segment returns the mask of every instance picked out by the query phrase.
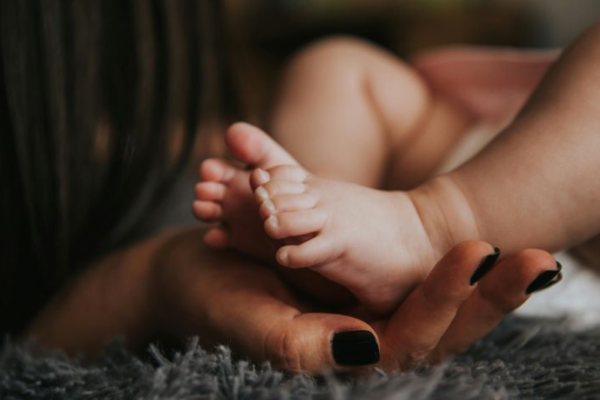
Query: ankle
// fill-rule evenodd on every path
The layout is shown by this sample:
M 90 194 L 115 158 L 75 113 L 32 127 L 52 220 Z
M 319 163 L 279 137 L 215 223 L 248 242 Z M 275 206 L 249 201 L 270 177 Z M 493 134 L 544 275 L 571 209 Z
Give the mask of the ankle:
M 449 175 L 445 175 L 431 179 L 408 193 L 421 220 L 423 227 L 429 238 L 433 250 L 437 259 L 441 257 L 454 246 L 466 240 L 479 240 L 481 237 L 475 215 L 464 192 L 456 182 Z

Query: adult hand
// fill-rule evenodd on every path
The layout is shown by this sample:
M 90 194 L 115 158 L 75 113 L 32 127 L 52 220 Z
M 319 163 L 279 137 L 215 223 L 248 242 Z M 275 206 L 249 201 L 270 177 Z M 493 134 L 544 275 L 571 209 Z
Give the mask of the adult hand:
M 218 253 L 201 245 L 201 230 L 194 229 L 174 236 L 157 260 L 153 275 L 155 302 L 153 307 L 156 328 L 181 337 L 198 335 L 203 345 L 226 344 L 255 360 L 267 360 L 288 371 L 317 374 L 325 370 L 348 372 L 376 366 L 389 370 L 407 370 L 419 363 L 435 362 L 466 349 L 489 332 L 509 313 L 526 301 L 531 290 L 549 286 L 561 278 L 553 256 L 542 250 L 524 250 L 500 262 L 475 284 L 471 284 L 471 279 L 485 257 L 493 252 L 493 247 L 484 242 L 465 242 L 452 249 L 436 266 L 425 281 L 414 290 L 390 318 L 383 320 L 362 320 L 351 316 L 327 312 L 326 305 L 312 303 L 290 289 L 273 270 L 238 257 L 231 253 Z

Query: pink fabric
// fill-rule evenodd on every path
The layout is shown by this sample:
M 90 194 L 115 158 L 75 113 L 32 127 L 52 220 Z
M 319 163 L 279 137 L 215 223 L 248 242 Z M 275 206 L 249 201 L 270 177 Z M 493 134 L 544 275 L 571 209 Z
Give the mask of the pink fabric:
M 482 47 L 454 47 L 424 52 L 415 57 L 412 63 L 435 91 L 465 107 L 482 120 L 501 121 L 514 117 L 529 97 L 531 93 L 541 80 L 548 69 L 560 55 L 560 51 L 547 51 L 504 49 L 494 49 Z

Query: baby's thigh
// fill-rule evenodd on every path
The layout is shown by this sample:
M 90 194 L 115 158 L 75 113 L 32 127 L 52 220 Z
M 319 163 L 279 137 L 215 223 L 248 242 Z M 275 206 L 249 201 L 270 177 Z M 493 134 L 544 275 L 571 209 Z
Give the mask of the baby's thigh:
M 369 107 L 370 113 L 376 115 L 388 134 L 398 135 L 414 128 L 428 107 L 430 100 L 430 93 L 427 85 L 413 67 L 390 52 L 366 41 L 354 37 L 339 36 L 321 40 L 309 46 L 297 54 L 290 63 L 285 76 L 288 88 L 292 88 L 299 92 L 311 91 L 321 98 L 335 99 L 346 106 Z M 351 119 L 365 114 L 358 112 L 353 114 L 351 109 L 346 109 L 345 117 Z M 331 108 L 336 108 L 332 103 Z
M 324 148 L 334 145 L 354 163 L 358 154 L 367 163 L 374 164 L 373 171 L 385 171 L 383 179 L 376 173 L 378 182 L 385 181 L 384 188 L 395 189 L 407 189 L 421 182 L 433 173 L 472 122 L 472 116 L 464 110 L 430 90 L 429 86 L 415 68 L 392 53 L 362 40 L 349 37 L 335 37 L 319 41 L 298 53 L 292 60 L 284 76 L 281 95 L 274 114 L 274 133 L 277 140 L 295 153 L 299 160 L 314 170 L 321 172 L 333 169 L 338 172 L 327 175 L 337 178 L 356 175 L 345 162 L 332 163 L 330 158 L 314 160 L 314 145 L 318 143 Z M 302 126 L 302 134 L 289 134 L 291 126 Z M 301 150 L 308 147 L 306 156 Z
M 271 128 L 275 139 L 289 150 L 307 168 L 320 175 L 353 182 L 373 187 L 379 186 L 389 168 L 390 158 L 394 153 L 391 149 L 405 145 L 410 134 L 416 130 L 429 111 L 432 96 L 426 84 L 410 65 L 391 53 L 365 41 L 349 37 L 335 37 L 316 42 L 298 53 L 291 61 L 284 75 L 279 95 L 272 113 Z M 336 154 L 331 154 L 330 148 L 337 148 Z
M 388 173 L 385 186 L 392 189 L 406 189 L 414 186 L 433 174 L 473 122 L 473 115 L 460 106 L 431 90 L 430 86 L 417 69 L 392 53 L 362 40 L 349 37 L 335 37 L 317 42 L 300 53 L 291 63 L 290 72 L 298 92 L 291 99 L 296 100 L 308 91 L 322 99 L 333 99 L 329 102 L 311 102 L 313 107 L 326 106 L 328 124 L 337 125 L 332 119 L 343 119 L 346 127 L 349 119 L 353 127 L 373 126 L 364 124 L 364 120 L 377 120 L 372 133 L 374 140 L 380 140 L 383 133 L 384 154 L 364 153 L 383 162 Z M 315 110 L 304 115 L 318 115 L 324 110 Z M 368 135 L 363 128 L 359 135 Z

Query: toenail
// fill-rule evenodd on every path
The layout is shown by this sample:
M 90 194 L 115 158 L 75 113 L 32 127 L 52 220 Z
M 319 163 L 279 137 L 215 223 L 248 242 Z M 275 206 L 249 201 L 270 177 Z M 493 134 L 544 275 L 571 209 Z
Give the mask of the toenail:
M 270 200 L 265 200 L 263 204 L 271 214 L 274 214 L 276 211 L 276 209 L 274 205 Z
M 269 182 L 271 178 L 269 173 L 268 172 L 264 170 L 259 168 L 258 170 L 257 168 L 258 174 L 259 176 L 262 184 Z
M 269 197 L 268 193 L 264 187 L 261 186 L 257 188 L 255 192 L 258 197 L 262 200 L 265 201 L 269 199 Z
M 276 228 L 280 225 L 278 225 L 278 220 L 276 216 L 273 215 L 269 217 L 267 221 L 272 227 Z
M 277 251 L 276 258 L 279 264 L 284 266 L 287 265 L 288 259 L 288 252 L 283 250 L 278 252 Z

